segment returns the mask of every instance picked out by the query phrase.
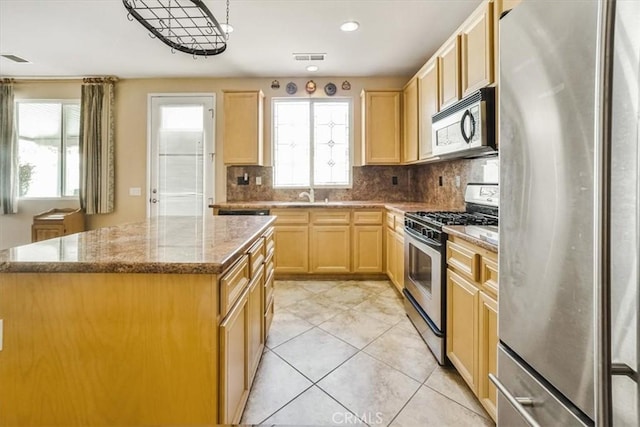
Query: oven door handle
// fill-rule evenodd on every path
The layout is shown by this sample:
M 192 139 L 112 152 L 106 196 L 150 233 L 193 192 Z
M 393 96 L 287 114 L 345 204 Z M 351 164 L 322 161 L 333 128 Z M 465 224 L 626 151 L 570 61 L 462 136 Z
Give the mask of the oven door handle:
M 405 230 L 408 234 L 419 242 L 424 244 L 439 251 L 442 246 L 442 244 L 436 241 L 416 232 L 415 230 L 408 228 L 405 227 Z

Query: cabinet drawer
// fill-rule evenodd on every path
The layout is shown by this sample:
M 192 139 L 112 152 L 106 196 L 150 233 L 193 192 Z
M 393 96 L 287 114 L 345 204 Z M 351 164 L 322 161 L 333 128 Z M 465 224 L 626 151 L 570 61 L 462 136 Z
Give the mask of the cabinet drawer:
M 313 210 L 311 213 L 311 222 L 314 224 L 328 224 L 332 225 L 339 224 L 350 224 L 350 210 L 342 210 L 328 209 L 326 210 Z
M 248 255 L 243 255 L 240 260 L 233 265 L 230 269 L 220 280 L 220 291 L 221 317 L 224 318 L 230 309 L 241 294 L 246 286 L 249 282 L 249 268 Z
M 396 229 L 395 228 L 395 218 L 394 214 L 390 213 L 391 212 L 386 212 L 386 225 L 392 230 Z
M 276 252 L 272 251 L 268 254 L 265 260 L 265 274 L 268 275 L 274 270 L 275 266 L 274 257 L 275 259 L 274 253 Z
M 271 209 L 271 215 L 277 216 L 276 224 L 308 224 L 309 220 L 309 213 L 307 210 L 295 209 Z
M 354 224 L 359 225 L 378 225 L 382 223 L 383 216 L 381 211 L 377 210 L 375 211 L 371 211 L 355 210 L 353 216 L 353 220 Z
M 265 285 L 264 296 L 264 300 L 265 314 L 270 301 L 272 300 L 274 293 L 274 273 L 272 272 L 271 274 L 267 274 L 266 277 L 264 287 Z
M 483 290 L 484 290 L 495 298 L 497 298 L 498 292 L 498 264 L 494 261 L 486 257 L 482 257 L 481 264 L 481 278 L 480 280 L 483 286 Z
M 273 319 L 274 313 L 274 300 L 273 298 L 269 301 L 265 314 L 265 342 Z
M 273 254 L 275 247 L 275 234 L 274 229 L 275 228 L 271 227 L 265 232 L 264 236 L 265 246 L 265 256 L 268 258 L 270 254 Z
M 473 281 L 477 282 L 479 279 L 480 255 L 476 253 L 471 249 L 448 240 L 447 245 L 447 264 L 461 273 L 465 275 Z
M 262 265 L 265 259 L 264 245 L 264 241 L 261 237 L 248 251 L 250 272 L 249 273 L 251 278 L 254 278 L 258 270 Z

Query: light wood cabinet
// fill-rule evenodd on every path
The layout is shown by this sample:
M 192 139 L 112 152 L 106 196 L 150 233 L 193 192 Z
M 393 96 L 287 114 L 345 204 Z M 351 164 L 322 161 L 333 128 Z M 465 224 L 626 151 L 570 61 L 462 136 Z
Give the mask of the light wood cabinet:
M 85 214 L 79 209 L 53 209 L 39 214 L 33 217 L 32 232 L 32 242 L 35 242 L 76 233 L 81 232 L 85 230 Z
M 400 105 L 401 91 L 362 91 L 362 137 L 364 165 L 387 164 L 399 164 L 401 160 L 401 110 Z
M 388 212 L 386 214 L 387 219 L 386 238 L 386 272 L 390 280 L 401 294 L 404 284 L 404 223 L 403 214 Z
M 350 226 L 346 225 L 312 225 L 310 228 L 310 251 L 311 273 L 349 273 L 351 253 L 350 249 Z
M 403 126 L 402 130 L 403 160 L 404 163 L 411 163 L 418 160 L 418 139 L 419 135 L 418 124 L 419 117 L 418 90 L 418 78 L 413 78 L 405 87 L 403 91 Z
M 446 42 L 441 48 L 437 56 L 439 71 L 438 78 L 438 82 L 440 98 L 440 109 L 446 108 L 456 102 L 460 99 L 460 80 L 459 76 L 460 70 L 460 62 L 459 57 L 460 49 L 459 36 L 455 35 Z
M 418 133 L 419 144 L 418 155 L 420 160 L 424 160 L 432 157 L 432 116 L 439 111 L 438 72 L 438 60 L 431 60 L 421 69 L 417 76 L 418 82 L 418 103 L 419 121 L 418 125 L 419 135 Z
M 477 325 L 477 318 L 479 294 L 479 289 L 462 276 L 448 269 L 447 274 L 447 324 L 446 341 L 447 355 L 449 359 L 469 386 L 475 393 L 477 389 L 478 368 L 477 363 L 478 344 Z
M 352 257 L 353 268 L 353 272 L 358 273 L 383 273 L 383 237 L 381 225 L 360 225 L 353 228 L 353 253 Z
M 461 61 L 461 76 L 462 98 L 481 88 L 494 83 L 493 5 L 493 2 L 483 2 L 474 12 L 463 25 L 460 31 Z
M 249 318 L 247 331 L 248 335 L 248 383 L 251 384 L 257 370 L 264 346 L 265 341 L 264 324 L 264 302 L 263 297 L 264 287 L 263 283 L 264 279 L 264 267 L 260 266 L 253 278 L 249 288 L 247 307 Z
M 275 255 L 276 273 L 307 273 L 309 270 L 309 229 L 308 225 L 277 225 L 275 231 L 276 251 Z
M 248 330 L 250 319 L 250 314 L 248 304 L 248 289 L 246 289 L 232 310 L 220 325 L 220 421 L 224 424 L 235 424 L 239 423 L 249 392 L 248 359 Z
M 497 364 L 496 360 L 498 340 L 497 316 L 498 312 L 498 281 L 497 254 L 479 247 L 456 236 L 450 236 L 447 245 L 447 331 L 446 336 L 447 356 L 493 419 L 496 420 L 496 390 L 488 377 L 488 373 L 496 374 Z
M 263 165 L 263 124 L 264 94 L 260 91 L 224 91 L 223 156 L 225 164 L 240 165 Z
M 497 371 L 498 321 L 497 315 L 498 311 L 497 301 L 484 292 L 479 292 L 479 311 L 478 326 L 479 330 L 478 335 L 483 338 L 479 340 L 478 357 L 478 386 L 477 395 L 481 403 L 493 419 L 496 420 L 496 407 L 497 391 L 495 387 L 488 377 L 489 373 L 496 375 Z

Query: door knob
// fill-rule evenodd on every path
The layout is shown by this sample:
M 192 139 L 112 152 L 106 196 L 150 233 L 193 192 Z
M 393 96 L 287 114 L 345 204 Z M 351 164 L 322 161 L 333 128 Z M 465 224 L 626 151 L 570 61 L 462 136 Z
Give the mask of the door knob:
M 150 201 L 153 203 L 158 203 L 158 200 L 155 198 L 154 198 Z

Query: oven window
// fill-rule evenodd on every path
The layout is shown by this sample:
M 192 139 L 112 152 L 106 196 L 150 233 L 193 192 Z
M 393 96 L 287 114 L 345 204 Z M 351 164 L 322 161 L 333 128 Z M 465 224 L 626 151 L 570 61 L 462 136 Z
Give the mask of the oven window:
M 412 244 L 409 244 L 409 278 L 424 292 L 430 296 L 432 292 L 432 258 Z

